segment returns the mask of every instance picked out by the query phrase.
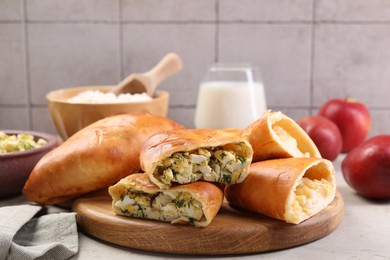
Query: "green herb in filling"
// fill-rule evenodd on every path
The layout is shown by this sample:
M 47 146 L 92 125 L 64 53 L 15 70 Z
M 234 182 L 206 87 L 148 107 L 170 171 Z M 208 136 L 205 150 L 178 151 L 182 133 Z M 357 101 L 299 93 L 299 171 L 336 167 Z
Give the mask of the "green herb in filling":
M 183 199 L 177 199 L 175 200 L 176 206 L 179 208 L 183 208 L 181 207 L 185 206 L 185 200 Z
M 223 183 L 230 183 L 231 181 L 231 175 L 222 175 L 222 179 Z
M 189 220 L 189 224 L 194 225 L 195 223 L 195 219 L 190 217 Z
M 237 157 L 238 160 L 242 163 L 243 163 L 247 160 L 243 157 Z

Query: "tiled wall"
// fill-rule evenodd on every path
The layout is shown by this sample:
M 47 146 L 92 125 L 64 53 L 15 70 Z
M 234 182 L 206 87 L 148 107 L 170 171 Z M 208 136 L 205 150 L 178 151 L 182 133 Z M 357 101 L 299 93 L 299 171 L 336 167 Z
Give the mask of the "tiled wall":
M 184 68 L 179 74 L 163 83 L 160 88 L 170 91 L 171 99 L 169 117 L 189 127 L 193 127 L 198 87 L 207 66 L 214 62 L 250 62 L 261 68 L 269 108 L 282 111 L 295 119 L 317 111 L 318 107 L 331 97 L 352 97 L 363 101 L 369 106 L 373 119 L 371 135 L 390 132 L 390 24 L 390 0 L 148 0 L 0 0 L 0 129 L 13 128 L 55 132 L 46 107 L 45 95 L 48 91 L 73 86 L 115 84 L 131 72 L 143 72 L 149 70 L 165 54 L 172 51 L 177 53 L 183 58 Z

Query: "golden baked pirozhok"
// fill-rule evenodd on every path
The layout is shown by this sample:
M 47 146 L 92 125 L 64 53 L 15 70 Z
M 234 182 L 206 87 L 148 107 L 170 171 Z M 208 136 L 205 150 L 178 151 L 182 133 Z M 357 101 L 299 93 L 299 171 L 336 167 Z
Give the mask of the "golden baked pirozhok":
M 112 207 L 116 214 L 130 217 L 151 219 L 169 222 L 173 224 L 190 224 L 199 227 L 204 227 L 208 225 L 217 214 L 222 204 L 224 198 L 223 193 L 223 188 L 217 184 L 202 181 L 176 186 L 169 189 L 161 189 L 150 181 L 148 175 L 140 173 L 128 176 L 109 188 L 109 193 L 112 198 Z
M 25 185 L 23 191 L 24 196 L 29 200 L 42 204 L 53 204 L 65 201 L 89 192 L 108 187 L 122 178 L 139 170 L 140 166 L 139 157 L 142 146 L 147 138 L 160 131 L 183 128 L 182 126 L 167 118 L 148 114 L 138 115 L 123 114 L 102 119 L 84 128 L 72 136 L 59 146 L 46 155 L 37 163 Z
M 250 168 L 250 173 L 243 183 L 230 185 L 225 188 L 225 195 L 229 203 L 270 217 L 282 220 L 288 223 L 297 224 L 305 220 L 318 213 L 332 202 L 335 196 L 336 190 L 335 172 L 333 164 L 329 160 L 318 158 L 288 158 L 284 159 L 279 159 L 269 160 L 253 163 Z
M 253 158 L 253 162 L 271 159 L 303 157 L 310 157 L 321 158 L 321 155 L 318 149 L 312 140 L 304 130 L 292 119 L 281 112 L 273 112 L 269 110 L 263 113 L 263 115 L 243 130 L 242 135 L 247 138 L 253 149 L 254 153 Z
M 177 129 L 179 130 L 166 131 L 155 134 L 147 140 L 140 154 L 141 167 L 149 176 L 150 180 L 155 184 L 161 188 L 168 188 L 174 184 L 184 184 L 201 180 L 229 184 L 239 183 L 243 181 L 248 174 L 249 167 L 252 160 L 253 150 L 247 139 L 241 136 L 239 131 L 231 129 L 224 130 L 206 129 Z

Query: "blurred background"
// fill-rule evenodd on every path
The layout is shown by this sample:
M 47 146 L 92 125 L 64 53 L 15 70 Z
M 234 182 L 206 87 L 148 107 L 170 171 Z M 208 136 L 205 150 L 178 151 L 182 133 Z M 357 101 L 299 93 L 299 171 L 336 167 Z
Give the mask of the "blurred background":
M 184 66 L 181 72 L 160 85 L 159 89 L 169 90 L 171 96 L 168 116 L 190 128 L 194 126 L 194 118 L 199 85 L 209 65 L 215 62 L 249 62 L 259 67 L 263 78 L 268 106 L 271 110 L 279 110 L 297 120 L 306 115 L 316 113 L 319 107 L 330 98 L 354 98 L 363 102 L 369 107 L 372 118 L 372 129 L 369 136 L 389 132 L 390 115 L 390 0 L 175 0 L 0 0 L 0 129 L 26 129 L 56 133 L 47 108 L 45 96 L 49 91 L 68 87 L 88 85 L 113 85 L 131 73 L 149 71 L 167 52 L 175 52 L 182 58 Z

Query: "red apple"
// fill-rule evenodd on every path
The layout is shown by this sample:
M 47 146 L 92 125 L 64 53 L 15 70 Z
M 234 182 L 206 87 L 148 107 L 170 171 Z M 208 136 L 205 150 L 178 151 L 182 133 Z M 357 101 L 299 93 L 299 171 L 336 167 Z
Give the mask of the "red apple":
M 349 152 L 342 162 L 341 167 L 343 175 L 347 183 L 360 194 L 366 197 L 376 199 L 390 199 L 390 135 L 378 135 L 364 142 Z
M 342 152 L 347 152 L 362 143 L 366 138 L 370 129 L 371 124 L 371 120 L 368 108 L 361 102 L 351 99 L 331 99 L 324 104 L 319 111 L 319 115 L 323 116 L 329 119 L 335 123 L 338 127 L 340 131 L 342 137 L 343 143 Z
M 324 158 L 332 161 L 336 159 L 339 154 L 340 154 L 342 146 L 342 138 L 339 130 L 337 126 L 333 122 L 326 118 L 321 116 L 308 116 L 296 121 L 305 131 L 310 137 L 316 145 L 322 156 Z

